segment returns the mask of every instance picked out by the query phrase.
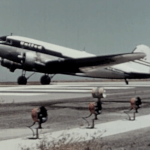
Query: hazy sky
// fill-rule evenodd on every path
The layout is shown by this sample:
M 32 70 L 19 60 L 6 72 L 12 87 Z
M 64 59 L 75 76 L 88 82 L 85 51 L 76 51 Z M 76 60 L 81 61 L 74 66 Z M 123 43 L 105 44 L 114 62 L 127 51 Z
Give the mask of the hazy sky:
M 131 52 L 136 46 L 136 45 L 143 44 L 150 46 L 150 0 L 0 0 L 0 36 L 7 35 L 11 33 L 44 41 L 80 50 L 84 49 L 88 52 L 93 53 L 97 55 L 101 55 L 123 53 Z M 0 67 L 0 81 L 16 81 L 19 75 L 21 75 L 21 71 L 16 71 L 14 74 L 9 72 L 9 70 L 2 67 Z M 41 74 L 31 78 L 31 80 L 35 79 L 39 80 Z M 57 76 L 53 79 L 64 79 L 66 76 Z

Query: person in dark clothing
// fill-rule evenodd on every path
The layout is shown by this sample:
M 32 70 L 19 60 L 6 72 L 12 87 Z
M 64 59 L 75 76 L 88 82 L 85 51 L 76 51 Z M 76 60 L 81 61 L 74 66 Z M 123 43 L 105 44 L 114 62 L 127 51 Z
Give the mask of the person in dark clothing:
M 43 106 L 42 105 L 39 109 L 38 113 L 36 114 L 38 114 L 39 124 L 39 128 L 43 128 L 41 126 L 41 124 L 47 121 L 47 115 L 48 117 L 47 112 L 47 111 L 45 107 Z
M 99 113 L 100 115 L 101 113 L 102 107 L 102 103 L 100 98 L 98 98 L 98 99 L 95 106 L 95 110 L 98 116 Z
M 137 97 L 135 102 L 136 108 L 136 113 L 138 113 L 137 109 L 138 110 L 139 109 L 141 104 L 142 104 L 141 99 L 140 97 Z

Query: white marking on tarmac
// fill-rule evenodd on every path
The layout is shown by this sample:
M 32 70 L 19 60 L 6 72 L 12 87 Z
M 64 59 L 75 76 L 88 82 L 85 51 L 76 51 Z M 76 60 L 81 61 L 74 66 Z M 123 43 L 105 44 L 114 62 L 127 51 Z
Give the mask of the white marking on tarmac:
M 8 87 L 0 88 L 0 95 L 4 95 L 2 94 L 5 93 L 5 95 L 11 95 L 7 93 L 12 93 L 12 95 L 21 95 L 21 93 L 31 93 L 29 94 L 34 93 L 91 93 L 91 90 L 95 87 L 71 87 L 67 86 L 67 88 L 65 85 L 65 87 L 49 85 L 47 86 L 41 86 L 35 85 L 37 86 L 33 85 L 35 86 L 24 86 Z M 133 88 L 135 87 L 104 87 L 104 89 L 128 89 Z
M 136 119 L 135 121 L 123 120 L 114 121 L 100 124 L 96 124 L 94 129 L 88 129 L 84 127 L 80 128 L 76 128 L 68 130 L 63 130 L 46 134 L 44 134 L 40 135 L 40 138 L 45 139 L 45 137 L 48 142 L 54 141 L 55 138 L 57 142 L 60 138 L 66 137 L 67 139 L 67 141 L 66 142 L 71 140 L 72 142 L 81 141 L 85 141 L 93 139 L 93 137 L 96 138 L 109 136 L 113 135 L 127 132 L 131 131 L 148 127 L 150 127 L 150 121 L 148 121 L 150 117 L 150 115 L 146 115 L 144 116 L 136 117 Z M 32 149 L 37 148 L 35 147 L 39 144 L 40 140 L 30 140 L 26 137 L 27 138 L 20 138 L 9 140 L 1 141 L 0 144 L 0 148 L 2 148 L 6 150 L 21 150 L 21 147 L 29 147 Z M 70 139 L 74 138 L 73 139 L 73 140 Z
M 46 94 L 40 93 L 30 93 L 24 92 L 26 93 L 0 93 L 0 96 L 7 96 L 5 95 L 10 96 L 33 96 L 44 95 Z
M 78 90 L 67 89 L 63 89 L 49 90 L 44 90 L 38 89 L 40 90 L 36 90 L 30 89 L 32 90 L 1 90 L 0 92 L 11 93 L 21 93 L 19 92 L 24 93 L 55 93 L 53 92 L 58 93 L 91 93 L 91 90 L 83 90 L 85 89 L 80 90 L 82 89 Z M 130 89 L 128 88 L 103 88 L 106 89 Z

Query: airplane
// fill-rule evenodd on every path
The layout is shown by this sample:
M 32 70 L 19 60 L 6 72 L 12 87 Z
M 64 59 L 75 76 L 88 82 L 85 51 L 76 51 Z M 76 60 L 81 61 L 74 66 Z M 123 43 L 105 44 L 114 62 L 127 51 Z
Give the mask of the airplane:
M 111 55 L 97 56 L 93 54 L 83 51 L 81 51 L 61 46 L 25 37 L 13 35 L 4 36 L 0 37 L 0 48 L 1 66 L 8 68 L 12 73 L 17 69 L 21 69 L 23 74 L 19 77 L 17 81 L 19 85 L 26 85 L 28 79 L 25 75 L 27 70 L 34 73 L 30 75 L 32 76 L 36 72 L 45 74 L 40 79 L 41 84 L 50 84 L 52 77 L 56 74 L 61 74 L 78 76 L 87 77 L 97 78 L 120 79 L 124 79 L 127 85 L 128 83 L 128 79 L 150 78 L 150 48 L 145 45 L 140 45 L 135 48 L 133 52 L 129 53 L 117 54 Z M 49 75 L 52 74 L 52 76 Z

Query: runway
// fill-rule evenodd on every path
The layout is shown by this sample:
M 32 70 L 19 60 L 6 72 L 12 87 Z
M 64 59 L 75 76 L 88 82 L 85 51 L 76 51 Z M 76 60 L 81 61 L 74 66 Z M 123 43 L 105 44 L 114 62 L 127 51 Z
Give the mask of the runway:
M 99 82 L 94 83 L 88 82 L 90 83 L 76 83 L 72 82 L 70 83 L 63 83 L 48 85 L 29 85 L 21 86 L 17 85 L 13 86 L 0 86 L 0 102 L 3 103 L 15 103 L 13 102 L 20 103 L 37 102 L 51 100 L 57 100 L 74 98 L 91 97 L 91 90 L 96 87 L 103 87 L 107 90 L 116 89 L 131 89 L 135 87 L 131 86 L 127 86 L 123 83 L 120 85 L 115 84 L 115 86 L 110 85 L 107 83 L 106 85 Z
M 48 85 L 44 86 L 43 85 L 11 86 L 0 86 L 0 120 L 1 118 L 0 127 L 1 128 L 0 135 L 0 140 L 4 142 L 0 142 L 0 148 L 3 144 L 1 143 L 6 143 L 17 138 L 21 139 L 23 143 L 29 141 L 29 143 L 33 143 L 27 138 L 33 134 L 31 132 L 26 126 L 32 123 L 30 113 L 33 108 L 43 105 L 47 108 L 49 117 L 47 122 L 43 124 L 43 128 L 42 133 L 45 135 L 46 132 L 53 133 L 60 133 L 66 131 L 70 128 L 70 132 L 74 132 L 79 129 L 81 130 L 83 129 L 94 134 L 98 129 L 104 129 L 100 131 L 103 131 L 107 130 L 107 133 L 103 134 L 103 137 L 118 134 L 129 132 L 143 128 L 149 128 L 150 126 L 149 122 L 145 121 L 149 118 L 150 94 L 149 90 L 150 86 L 150 82 L 134 82 L 129 84 L 131 85 L 126 85 L 122 82 L 95 82 L 71 82 L 69 83 L 56 83 L 52 85 Z M 96 99 L 92 98 L 91 91 L 93 87 L 103 87 L 106 89 L 106 93 L 107 97 L 103 101 L 103 109 L 102 113 L 99 117 L 99 121 L 96 121 L 95 129 L 90 131 L 88 129 L 84 129 L 88 124 L 81 118 L 89 114 L 87 106 L 89 102 L 96 101 Z M 123 113 L 123 111 L 129 109 L 129 99 L 136 96 L 141 96 L 143 103 L 142 107 L 137 115 L 138 119 L 134 122 L 128 122 L 126 114 Z M 111 133 L 111 130 L 115 131 L 115 127 L 120 123 L 121 128 L 115 132 Z M 143 125 L 136 125 L 137 123 L 142 121 Z M 91 122 L 91 119 L 88 120 Z
M 132 85 L 126 85 L 122 82 L 123 83 L 116 83 L 112 84 L 110 81 L 110 83 L 96 82 L 90 82 L 84 83 L 86 82 L 81 83 L 76 82 L 73 82 L 69 83 L 58 83 L 60 84 L 55 83 L 51 85 L 29 85 L 21 86 L 17 85 L 13 86 L 0 86 L 0 102 L 5 103 L 10 103 L 15 102 L 20 103 L 25 102 L 23 103 L 41 101 L 54 100 L 74 98 L 83 97 L 90 97 L 91 95 L 91 90 L 96 87 L 103 87 L 107 90 L 116 89 L 122 90 L 120 89 L 131 89 L 135 87 L 135 83 Z M 149 86 L 147 85 L 146 85 L 144 86 Z M 109 94 L 110 93 L 106 94 L 109 95 Z M 57 92 L 57 96 L 56 94 Z

